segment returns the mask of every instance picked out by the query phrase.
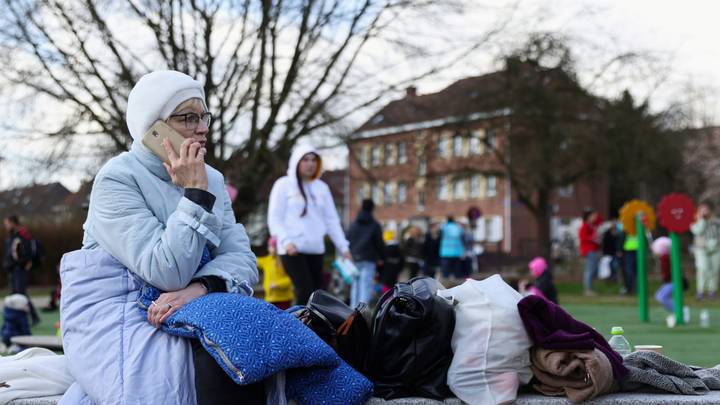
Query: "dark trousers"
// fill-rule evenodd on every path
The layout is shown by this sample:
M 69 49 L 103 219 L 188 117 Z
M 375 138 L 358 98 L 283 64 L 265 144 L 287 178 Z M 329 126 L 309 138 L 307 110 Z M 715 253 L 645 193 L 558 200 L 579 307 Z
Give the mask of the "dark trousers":
M 304 254 L 300 253 L 293 256 L 287 255 L 281 255 L 280 259 L 285 270 L 290 277 L 293 283 L 296 300 L 296 305 L 305 305 L 307 302 L 312 292 L 322 288 L 323 259 L 324 255 L 320 254 Z
M 464 278 L 463 264 L 460 257 L 448 257 L 446 258 L 441 258 L 441 264 L 443 277 L 448 278 L 451 274 L 455 277 L 460 279 Z
M 231 377 L 226 374 L 220 366 L 202 346 L 197 339 L 191 339 L 192 345 L 195 374 L 195 381 L 197 405 L 236 404 L 264 405 L 266 402 L 264 383 L 262 382 L 246 385 L 239 385 L 234 382 Z
M 624 263 L 623 271 L 624 281 L 625 287 L 628 293 L 633 293 L 635 288 L 636 275 L 637 269 L 637 251 L 625 251 L 623 259 Z
M 39 320 L 38 314 L 27 293 L 28 275 L 28 271 L 20 267 L 17 267 L 9 274 L 10 278 L 10 282 L 11 292 L 14 294 L 22 294 L 28 297 L 30 312 L 31 317 L 34 322 Z
M 414 262 L 408 261 L 408 267 L 410 274 L 410 279 L 417 277 L 419 273 L 421 266 L 422 265 L 418 262 Z

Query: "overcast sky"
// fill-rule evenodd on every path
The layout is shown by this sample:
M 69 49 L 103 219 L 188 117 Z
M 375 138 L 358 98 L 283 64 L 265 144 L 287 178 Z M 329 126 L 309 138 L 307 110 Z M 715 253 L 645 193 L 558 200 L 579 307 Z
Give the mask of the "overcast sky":
M 562 32 L 586 45 L 591 44 L 580 56 L 579 65 L 581 75 L 588 76 L 597 63 L 593 55 L 592 45 L 607 49 L 638 50 L 652 54 L 667 73 L 664 81 L 657 88 L 643 83 L 602 83 L 594 90 L 600 93 L 607 92 L 610 96 L 620 88 L 631 87 L 638 98 L 650 95 L 655 108 L 662 108 L 692 94 L 695 108 L 706 122 L 720 125 L 720 24 L 716 23 L 720 15 L 720 1 L 704 0 L 668 1 L 664 0 L 521 0 L 517 15 L 506 36 L 506 46 L 525 32 L 540 29 Z M 439 76 L 416 83 L 420 94 L 437 91 L 463 77 L 485 73 L 497 69 L 497 47 L 486 49 Z M 480 1 L 495 5 L 500 3 L 515 4 L 518 0 L 470 0 L 468 10 L 461 19 L 447 24 L 447 30 L 453 29 L 453 35 L 470 34 L 480 26 L 491 23 L 492 15 Z M 0 161 L 0 190 L 24 183 L 11 160 Z M 71 190 L 75 190 L 88 173 L 68 170 L 48 177 L 47 181 L 60 181 Z M 24 142 L 3 140 L 0 136 L 0 146 L 5 156 L 23 146 Z M 338 150 L 337 158 L 328 162 L 332 169 L 344 165 L 343 152 Z M 395 74 L 417 74 L 411 65 Z M 388 99 L 403 97 L 402 93 L 388 95 Z M 438 30 L 437 26 L 427 30 Z

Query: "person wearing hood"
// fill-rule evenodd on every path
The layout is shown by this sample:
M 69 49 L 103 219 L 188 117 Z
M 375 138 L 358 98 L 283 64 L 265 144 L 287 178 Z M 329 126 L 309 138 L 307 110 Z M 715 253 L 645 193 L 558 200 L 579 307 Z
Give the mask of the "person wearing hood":
M 86 252 L 79 265 L 76 253 L 64 256 L 61 271 L 67 277 L 81 277 L 71 272 L 74 265 L 83 269 L 83 275 L 94 271 L 90 263 L 100 249 L 125 266 L 132 277 L 116 282 L 128 286 L 129 305 L 135 305 L 135 294 L 145 282 L 165 292 L 147 310 L 147 321 L 157 328 L 177 310 L 196 298 L 209 293 L 218 292 L 252 295 L 252 288 L 258 281 L 257 265 L 244 227 L 236 222 L 222 174 L 205 163 L 206 145 L 212 117 L 207 108 L 203 85 L 184 73 L 166 70 L 151 72 L 141 77 L 129 94 L 126 116 L 127 126 L 133 139 L 131 149 L 109 160 L 97 174 L 92 188 L 81 253 Z M 185 373 L 184 367 L 167 367 L 156 370 L 149 375 L 137 369 L 132 373 L 144 375 L 144 383 L 167 395 L 167 402 L 197 400 L 198 404 L 223 403 L 247 397 L 247 403 L 265 403 L 263 384 L 236 385 L 196 339 L 180 339 L 177 349 L 190 354 L 195 372 Z M 174 151 L 167 140 L 163 144 L 170 162 L 164 162 L 142 143 L 143 136 L 155 122 L 162 120 L 186 139 L 178 151 Z M 192 384 L 194 375 L 195 390 L 187 397 L 173 399 L 171 391 L 162 391 L 172 385 Z M 137 325 L 125 325 L 128 340 L 140 330 Z M 141 348 L 145 357 L 154 351 L 151 344 Z M 72 355 L 82 356 L 79 352 L 65 352 L 72 364 Z M 61 318 L 72 316 L 61 307 Z M 80 299 L 63 295 L 63 302 Z M 86 275 L 85 283 L 95 282 L 91 275 Z M 85 376 L 74 376 L 78 382 L 85 381 Z M 80 358 L 86 362 L 93 363 L 93 358 Z M 62 330 L 64 334 L 82 332 Z M 127 357 L 135 355 L 127 348 Z M 131 357 L 120 362 L 130 364 Z M 80 386 L 86 392 L 92 388 Z
M 323 259 L 325 251 L 324 235 L 328 234 L 337 249 L 346 259 L 353 259 L 348 248 L 349 244 L 344 235 L 329 187 L 320 178 L 322 170 L 322 159 L 315 148 L 306 145 L 297 147 L 291 155 L 286 175 L 275 181 L 270 194 L 268 212 L 268 224 L 271 235 L 277 237 L 277 249 L 283 265 L 293 282 L 297 304 L 302 305 L 306 304 L 311 293 L 322 288 Z
M 362 200 L 361 209 L 356 218 L 350 226 L 348 233 L 348 238 L 352 255 L 356 262 L 360 277 L 351 285 L 351 307 L 355 307 L 360 303 L 369 304 L 372 297 L 373 287 L 377 264 L 381 264 L 385 256 L 385 247 L 381 225 L 373 216 L 374 202 L 369 199 Z

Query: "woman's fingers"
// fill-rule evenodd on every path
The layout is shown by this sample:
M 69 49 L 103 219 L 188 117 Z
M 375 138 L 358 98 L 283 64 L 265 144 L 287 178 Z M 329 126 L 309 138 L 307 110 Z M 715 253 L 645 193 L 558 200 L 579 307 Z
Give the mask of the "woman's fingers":
M 188 159 L 189 157 L 189 151 L 190 145 L 194 143 L 195 141 L 191 138 L 187 138 L 189 139 L 185 139 L 181 145 L 180 150 L 180 158 L 183 159 Z
M 190 160 L 195 160 L 198 156 L 198 152 L 202 145 L 198 142 L 192 142 L 189 147 L 188 150 L 188 156 Z
M 179 158 L 173 149 L 171 144 L 169 140 L 166 138 L 167 139 L 163 139 L 162 144 L 168 156 L 168 158 L 171 164 L 173 164 Z
M 170 304 L 165 304 L 165 311 L 160 317 L 158 320 L 158 324 L 162 324 L 166 320 L 173 314 L 177 311 L 177 307 Z
M 153 301 L 151 305 L 148 309 L 148 320 L 151 324 L 157 328 L 160 328 L 163 322 L 168 318 L 176 311 L 178 307 L 170 303 L 164 303 L 156 301 Z

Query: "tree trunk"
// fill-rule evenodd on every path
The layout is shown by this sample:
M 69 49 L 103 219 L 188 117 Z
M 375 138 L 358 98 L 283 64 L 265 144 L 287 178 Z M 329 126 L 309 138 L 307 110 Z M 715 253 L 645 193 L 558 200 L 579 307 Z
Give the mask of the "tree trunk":
M 549 210 L 550 203 L 549 192 L 545 190 L 540 190 L 537 194 L 537 209 L 534 214 L 536 222 L 538 246 L 538 254 L 548 259 L 551 257 L 550 223 L 550 208 Z

